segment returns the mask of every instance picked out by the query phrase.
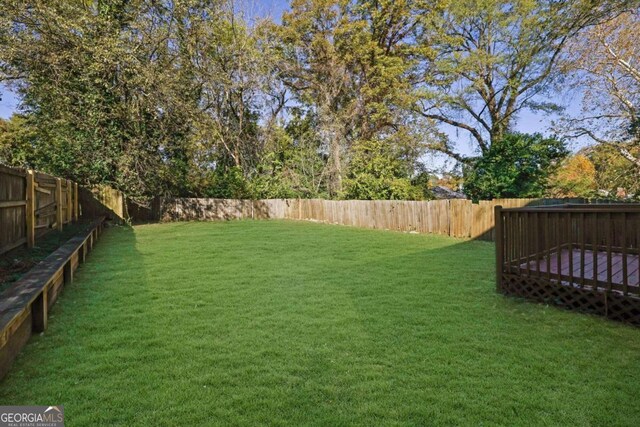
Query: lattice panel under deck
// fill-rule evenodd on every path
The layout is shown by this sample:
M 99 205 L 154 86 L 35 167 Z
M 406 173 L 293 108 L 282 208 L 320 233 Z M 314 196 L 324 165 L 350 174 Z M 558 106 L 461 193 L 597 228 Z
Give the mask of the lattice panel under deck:
M 541 277 L 533 277 L 504 273 L 502 277 L 501 291 L 506 295 L 517 296 L 578 311 L 602 315 L 614 320 L 640 325 L 640 299 L 636 297 L 624 296 L 611 292 L 597 291 L 590 289 L 582 289 L 557 283 Z

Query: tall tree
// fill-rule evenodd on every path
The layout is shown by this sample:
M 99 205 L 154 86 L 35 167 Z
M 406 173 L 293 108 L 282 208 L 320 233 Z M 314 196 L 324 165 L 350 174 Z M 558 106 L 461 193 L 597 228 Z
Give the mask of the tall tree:
M 97 0 L 67 2 L 7 1 L 2 13 L 1 79 L 14 79 L 27 114 L 32 115 L 44 156 L 48 156 L 47 169 L 51 172 L 71 177 L 83 183 L 107 183 L 136 196 L 163 193 L 197 195 L 209 184 L 211 169 L 230 167 L 239 169 L 242 175 L 254 166 L 260 149 L 258 121 L 261 105 L 262 86 L 270 69 L 259 51 L 258 40 L 230 3 L 214 0 L 207 1 L 191 0 L 178 1 L 125 0 L 110 2 Z
M 571 1 L 541 0 L 461 0 L 450 3 L 442 9 L 437 19 L 432 15 L 425 17 L 425 36 L 422 42 L 435 48 L 435 56 L 424 61 L 423 95 L 416 108 L 424 117 L 468 134 L 482 156 L 489 151 L 492 143 L 500 140 L 513 126 L 518 114 L 525 110 L 550 111 L 558 108 L 545 97 L 558 70 L 558 60 L 569 40 L 583 29 L 607 18 L 630 2 L 581 0 Z M 433 148 L 463 162 L 470 160 L 461 153 L 449 138 L 442 138 Z
M 172 190 L 171 185 L 189 180 L 175 177 L 182 172 L 174 166 L 188 157 L 182 144 L 190 131 L 189 127 L 198 99 L 194 94 L 195 87 L 184 73 L 189 70 L 178 54 L 174 9 L 168 4 L 139 0 L 113 2 L 93 1 L 56 2 L 4 1 L 2 22 L 5 22 L 0 59 L 4 76 L 15 80 L 17 89 L 22 95 L 25 112 L 33 116 L 32 122 L 37 130 L 42 156 L 48 157 L 48 170 L 87 183 L 108 183 L 135 196 Z
M 255 196 L 406 197 L 427 178 L 421 164 L 428 147 L 445 153 L 469 166 L 482 164 L 479 159 L 499 153 L 519 113 L 525 109 L 548 110 L 556 107 L 542 99 L 556 75 L 558 59 L 570 38 L 597 23 L 607 37 L 608 55 L 619 59 L 592 67 L 597 71 L 623 67 L 614 73 L 624 85 L 626 100 L 636 105 L 633 79 L 635 48 L 632 41 L 634 22 L 602 23 L 634 0 L 613 1 L 499 0 L 293 0 L 280 25 L 266 20 L 247 20 L 232 0 L 75 0 L 61 3 L 51 0 L 5 0 L 0 11 L 0 80 L 11 81 L 23 97 L 24 115 L 6 124 L 0 156 L 7 161 L 67 176 L 86 184 L 108 183 L 136 197 L 160 194 L 244 197 Z M 635 108 L 608 110 L 607 117 L 624 110 L 625 118 L 617 121 L 626 136 L 608 131 L 607 140 L 625 141 L 617 146 L 630 158 L 638 127 Z M 461 155 L 440 126 L 450 126 L 468 133 L 478 148 L 472 157 Z
M 194 78 L 200 90 L 200 106 L 207 119 L 195 124 L 199 131 L 199 137 L 210 143 L 214 161 L 221 167 L 234 167 L 249 177 L 258 162 L 263 144 L 260 133 L 268 130 L 284 105 L 283 88 L 277 84 L 271 52 L 273 48 L 269 42 L 263 22 L 250 27 L 241 12 L 235 11 L 232 3 L 222 11 L 215 5 L 204 8 L 187 8 L 185 18 L 188 22 L 189 40 L 188 55 L 194 69 Z M 211 17 L 215 14 L 219 15 L 213 26 Z M 263 126 L 261 130 L 259 120 Z
M 361 143 L 369 148 L 380 145 L 373 140 L 381 140 L 396 146 L 403 146 L 404 150 L 391 150 L 402 154 L 405 160 L 412 162 L 419 157 L 421 143 L 430 130 L 418 122 L 410 107 L 418 100 L 413 89 L 421 47 L 413 43 L 419 18 L 426 9 L 417 2 L 408 1 L 293 0 L 290 12 L 285 13 L 280 33 L 284 44 L 284 58 L 281 75 L 294 96 L 295 102 L 309 107 L 309 111 L 315 115 L 319 135 L 327 154 L 328 189 L 331 194 L 340 194 L 343 189 L 342 181 L 349 166 L 351 149 Z
M 607 145 L 616 150 L 636 167 L 636 176 L 640 176 L 640 158 L 637 153 L 640 143 L 640 47 L 638 43 L 638 34 L 640 34 L 640 6 L 612 19 L 589 29 L 573 42 L 565 65 L 568 72 L 575 74 L 573 85 L 583 92 L 583 107 L 580 115 L 564 121 L 568 133 L 574 137 L 587 136 L 595 142 Z
M 355 106 L 354 82 L 340 46 L 343 29 L 348 23 L 348 0 L 292 0 L 291 10 L 283 15 L 280 30 L 284 48 L 281 74 L 287 87 L 292 91 L 297 103 L 310 106 L 311 111 L 315 116 L 319 135 L 328 156 L 327 168 L 328 186 L 330 193 L 336 194 L 342 190 L 343 162 L 348 143 L 349 124 L 353 117 Z

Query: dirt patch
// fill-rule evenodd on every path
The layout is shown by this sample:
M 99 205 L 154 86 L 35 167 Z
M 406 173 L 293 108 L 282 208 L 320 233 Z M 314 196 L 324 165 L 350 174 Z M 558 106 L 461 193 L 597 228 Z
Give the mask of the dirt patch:
M 31 268 L 49 255 L 66 242 L 77 234 L 86 229 L 90 222 L 91 221 L 82 221 L 66 226 L 62 232 L 56 231 L 51 231 L 38 238 L 34 247 L 29 249 L 25 246 L 20 247 L 4 254 L 0 255 L 0 293 L 5 290 Z

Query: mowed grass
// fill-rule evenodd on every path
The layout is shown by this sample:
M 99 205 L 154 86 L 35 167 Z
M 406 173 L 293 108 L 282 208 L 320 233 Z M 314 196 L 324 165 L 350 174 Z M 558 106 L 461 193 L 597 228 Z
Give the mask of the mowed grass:
M 435 236 L 408 234 L 297 222 L 246 221 L 222 223 L 180 223 L 109 229 L 53 309 L 48 331 L 31 339 L 0 388 L 0 404 L 64 405 L 68 425 L 331 425 L 638 425 L 640 421 L 640 329 L 594 317 L 506 298 L 495 293 L 493 244 Z

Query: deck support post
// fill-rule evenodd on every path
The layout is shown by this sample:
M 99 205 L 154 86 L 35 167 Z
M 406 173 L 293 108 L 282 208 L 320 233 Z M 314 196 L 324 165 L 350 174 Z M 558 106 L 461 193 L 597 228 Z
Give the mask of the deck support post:
M 498 204 L 494 209 L 495 237 L 496 259 L 496 292 L 502 292 L 502 286 L 504 247 L 503 229 L 502 218 L 501 211 L 502 213 L 502 206 Z

